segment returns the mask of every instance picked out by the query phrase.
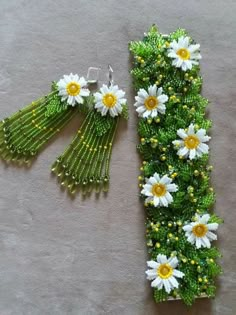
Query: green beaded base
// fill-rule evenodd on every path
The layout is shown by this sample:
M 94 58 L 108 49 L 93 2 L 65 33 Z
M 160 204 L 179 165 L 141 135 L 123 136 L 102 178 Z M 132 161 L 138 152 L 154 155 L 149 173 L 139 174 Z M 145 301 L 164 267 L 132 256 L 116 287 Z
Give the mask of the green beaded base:
M 0 157 L 7 162 L 13 162 L 19 165 L 26 164 L 30 164 L 44 144 L 63 128 L 69 121 L 77 111 L 77 109 L 67 107 L 62 111 L 57 112 L 52 116 L 48 115 L 48 104 L 53 105 L 56 101 L 59 102 L 57 92 L 52 90 L 52 92 L 27 106 L 10 117 L 5 119 L 0 122 Z
M 70 193 L 73 194 L 78 190 L 85 194 L 89 193 L 93 190 L 98 193 L 101 191 L 107 191 L 109 187 L 109 167 L 113 141 L 118 121 L 118 118 L 103 117 L 98 113 L 92 109 L 87 115 L 81 127 L 72 142 L 65 151 L 54 163 L 52 167 L 52 172 L 56 174 L 61 185 L 67 188 Z
M 222 272 L 217 260 L 221 255 L 219 249 L 212 244 L 212 248 L 199 248 L 189 243 L 183 230 L 183 225 L 192 220 L 196 213 L 200 214 L 211 213 L 210 223 L 220 223 L 224 222 L 211 211 L 215 201 L 215 195 L 210 180 L 210 175 L 212 168 L 209 164 L 209 157 L 207 153 L 200 158 L 189 161 L 178 156 L 171 142 L 176 140 L 176 133 L 179 128 L 186 129 L 192 122 L 198 129 L 203 128 L 207 130 L 211 127 L 212 122 L 205 117 L 205 113 L 208 100 L 201 96 L 202 79 L 199 73 L 199 66 L 195 66 L 190 70 L 185 72 L 173 67 L 171 61 L 167 56 L 167 50 L 171 42 L 178 39 L 182 36 L 188 36 L 185 30 L 179 29 L 167 36 L 160 34 L 154 25 L 145 36 L 143 40 L 131 42 L 129 48 L 134 57 L 134 65 L 131 73 L 133 77 L 135 90 L 142 88 L 146 89 L 153 84 L 163 88 L 164 93 L 169 97 L 166 107 L 166 113 L 157 117 L 145 119 L 140 117 L 138 123 L 138 133 L 140 137 L 140 141 L 137 147 L 143 161 L 139 178 L 139 185 L 141 189 L 145 183 L 145 178 L 149 178 L 156 172 L 160 174 L 168 174 L 180 188 L 173 197 L 174 199 L 169 207 L 155 207 L 151 204 L 146 204 L 142 195 L 142 200 L 145 206 L 146 222 L 146 233 L 148 250 L 151 260 L 155 261 L 158 254 L 163 254 L 169 257 L 177 257 L 179 262 L 178 269 L 185 274 L 182 280 L 178 279 L 180 286 L 167 293 L 164 288 L 160 290 L 153 288 L 155 302 L 161 302 L 171 300 L 180 299 L 187 305 L 191 306 L 196 298 L 205 297 L 214 297 L 216 290 L 215 278 Z

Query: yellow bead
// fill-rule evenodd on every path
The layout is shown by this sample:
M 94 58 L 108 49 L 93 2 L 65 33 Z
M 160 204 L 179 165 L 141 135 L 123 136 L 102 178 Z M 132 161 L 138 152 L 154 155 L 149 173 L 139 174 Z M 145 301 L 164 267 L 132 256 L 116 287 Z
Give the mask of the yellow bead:
M 160 248 L 161 244 L 160 246 L 160 243 L 156 243 L 155 247 L 156 246 L 158 248 Z
M 167 235 L 171 238 L 173 236 L 172 233 L 170 233 Z
M 203 281 L 202 278 L 198 278 L 198 281 L 201 282 Z
M 177 237 L 175 237 L 175 240 L 178 241 L 180 239 Z
M 140 170 L 143 171 L 143 167 L 140 167 Z
M 199 175 L 199 171 L 198 170 L 194 170 L 194 175 L 197 176 Z
M 172 227 L 172 223 L 168 223 L 168 227 Z
M 107 146 L 104 146 L 105 151 L 107 148 Z
M 138 180 L 140 181 L 144 179 L 143 178 L 142 176 L 138 176 Z
M 191 264 L 194 265 L 195 263 L 195 261 L 193 260 L 191 260 Z

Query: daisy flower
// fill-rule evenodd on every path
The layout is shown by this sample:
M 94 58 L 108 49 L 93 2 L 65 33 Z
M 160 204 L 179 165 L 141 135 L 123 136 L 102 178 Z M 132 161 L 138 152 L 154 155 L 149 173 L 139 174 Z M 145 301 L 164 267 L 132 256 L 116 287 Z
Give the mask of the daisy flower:
M 163 95 L 163 91 L 162 87 L 158 88 L 158 90 L 156 85 L 153 85 L 148 87 L 148 91 L 145 91 L 147 90 L 141 88 L 138 92 L 138 95 L 135 97 L 136 103 L 133 105 L 138 108 L 136 110 L 138 113 L 140 118 L 141 117 L 146 118 L 150 117 L 152 118 L 156 117 L 159 113 L 161 114 L 165 114 L 166 106 L 164 105 L 168 100 L 168 96 L 164 94 Z
M 205 214 L 201 216 L 197 214 L 196 215 L 196 221 L 192 222 L 191 223 L 184 226 L 183 225 L 183 229 L 187 238 L 188 242 L 192 243 L 190 244 L 195 244 L 198 249 L 202 247 L 206 247 L 208 248 L 212 247 L 210 242 L 217 239 L 217 235 L 212 232 L 213 231 L 217 230 L 219 224 L 215 223 L 208 223 L 210 216 L 209 214 Z
M 117 85 L 111 85 L 109 88 L 107 85 L 103 85 L 100 89 L 100 92 L 97 92 L 94 94 L 95 98 L 95 108 L 96 108 L 98 112 L 100 112 L 102 116 L 106 116 L 108 112 L 112 117 L 118 116 L 122 111 L 122 106 L 126 103 L 126 99 L 124 97 L 125 93 L 123 90 L 119 89 Z
M 187 69 L 191 70 L 193 65 L 198 65 L 199 63 L 199 59 L 201 59 L 201 56 L 199 52 L 200 45 L 199 44 L 195 44 L 195 45 L 189 43 L 190 39 L 189 37 L 185 37 L 181 36 L 178 40 L 178 41 L 174 40 L 174 41 L 170 43 L 170 48 L 168 51 L 168 57 L 173 58 L 172 65 L 178 68 L 180 68 L 184 71 L 189 70 Z
M 178 288 L 179 284 L 176 278 L 180 278 L 184 277 L 184 273 L 176 269 L 176 268 L 178 264 L 178 260 L 176 257 L 172 257 L 168 259 L 167 259 L 166 255 L 161 254 L 157 254 L 157 261 L 153 261 L 153 260 L 147 262 L 148 267 L 152 268 L 146 271 L 147 278 L 148 280 L 152 280 L 151 285 L 151 286 L 156 288 L 160 291 L 164 286 L 165 292 L 170 293 L 173 288 Z
M 69 75 L 64 75 L 62 79 L 60 79 L 57 83 L 58 90 L 61 97 L 61 100 L 64 101 L 66 100 L 68 105 L 75 106 L 77 102 L 79 104 L 83 104 L 84 100 L 83 97 L 88 96 L 90 93 L 88 89 L 86 88 L 87 84 L 87 82 L 84 77 L 79 77 L 77 74 L 73 75 L 72 73 Z
M 191 160 L 195 158 L 200 157 L 204 154 L 208 153 L 209 148 L 207 144 L 204 143 L 208 141 L 212 138 L 206 135 L 206 130 L 204 129 L 200 129 L 195 133 L 193 123 L 192 125 L 191 123 L 186 132 L 184 129 L 179 129 L 177 132 L 178 136 L 183 140 L 176 140 L 172 142 L 175 146 L 175 147 L 179 149 L 177 153 L 180 156 L 187 158 L 189 157 L 190 159 Z
M 143 187 L 141 194 L 147 196 L 146 200 L 144 201 L 147 203 L 153 202 L 153 203 L 155 207 L 162 206 L 167 207 L 168 205 L 169 204 L 173 202 L 173 198 L 170 192 L 175 192 L 178 190 L 178 186 L 176 184 L 172 184 L 172 179 L 165 175 L 161 178 L 160 178 L 159 174 L 155 173 L 154 174 L 154 175 L 147 179 L 146 178 L 146 183 Z

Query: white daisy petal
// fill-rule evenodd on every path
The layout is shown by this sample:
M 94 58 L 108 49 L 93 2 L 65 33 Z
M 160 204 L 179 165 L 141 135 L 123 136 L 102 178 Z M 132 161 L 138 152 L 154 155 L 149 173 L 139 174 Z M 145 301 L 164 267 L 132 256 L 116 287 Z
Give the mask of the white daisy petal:
M 184 139 L 188 136 L 187 135 L 184 129 L 179 129 L 177 132 L 177 134 L 180 138 Z
M 157 262 L 161 264 L 164 264 L 168 262 L 168 260 L 166 256 L 162 254 L 158 254 L 157 257 Z
M 153 268 L 153 269 L 158 267 L 158 263 L 156 261 L 150 260 L 152 261 L 147 261 L 147 265 L 148 267 Z
M 171 267 L 176 268 L 178 264 L 178 260 L 177 257 L 172 257 L 168 259 L 168 263 L 169 263 Z
M 217 230 L 219 225 L 218 223 L 211 223 L 207 224 L 209 230 Z
M 208 231 L 206 235 L 210 241 L 215 240 L 217 240 L 217 235 L 209 231 Z

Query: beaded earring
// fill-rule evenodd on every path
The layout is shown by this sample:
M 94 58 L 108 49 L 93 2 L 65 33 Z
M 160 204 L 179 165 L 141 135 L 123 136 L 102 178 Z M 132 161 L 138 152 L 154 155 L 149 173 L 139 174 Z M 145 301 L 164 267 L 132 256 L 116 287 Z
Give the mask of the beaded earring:
M 119 116 L 123 116 L 126 120 L 128 117 L 128 110 L 124 91 L 119 89 L 117 85 L 113 85 L 112 73 L 113 69 L 109 64 L 109 80 L 108 85 L 103 84 L 99 91 L 92 96 L 93 109 L 87 115 L 81 127 L 72 142 L 61 156 L 59 156 L 52 166 L 52 172 L 56 174 L 62 186 L 65 186 L 73 195 L 79 188 L 83 194 L 90 193 L 93 189 L 97 192 L 103 191 L 107 191 L 109 186 L 109 168 L 113 142 L 119 120 Z
M 87 74 L 87 81 L 84 77 L 80 77 L 76 74 L 65 75 L 57 82 L 52 82 L 51 92 L 28 105 L 11 116 L 5 119 L 0 122 L 0 157 L 7 162 L 13 162 L 19 165 L 30 165 L 33 160 L 45 144 L 67 124 L 75 114 L 88 112 L 91 106 L 92 99 L 88 86 L 93 83 L 97 82 L 98 74 L 100 69 L 96 68 L 90 67 Z M 89 78 L 95 74 L 95 80 Z
M 90 192 L 94 189 L 96 192 L 107 191 L 109 186 L 109 168 L 113 142 L 120 115 L 128 119 L 128 108 L 124 97 L 125 92 L 114 85 L 112 76 L 113 70 L 109 64 L 109 80 L 108 85 L 103 85 L 98 92 L 93 94 L 89 92 L 88 86 L 98 81 L 99 68 L 90 67 L 86 79 L 75 74 L 65 75 L 57 82 L 52 83 L 51 92 L 47 95 L 32 103 L 16 113 L 0 122 L 0 157 L 7 162 L 14 162 L 19 165 L 30 165 L 34 158 L 43 146 L 70 121 L 75 114 L 80 113 L 86 114 L 85 119 L 72 142 L 61 156 L 59 156 L 52 166 L 52 172 L 56 174 L 62 186 L 67 187 L 69 192 L 73 194 L 80 188 L 83 194 Z

